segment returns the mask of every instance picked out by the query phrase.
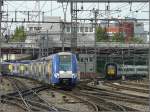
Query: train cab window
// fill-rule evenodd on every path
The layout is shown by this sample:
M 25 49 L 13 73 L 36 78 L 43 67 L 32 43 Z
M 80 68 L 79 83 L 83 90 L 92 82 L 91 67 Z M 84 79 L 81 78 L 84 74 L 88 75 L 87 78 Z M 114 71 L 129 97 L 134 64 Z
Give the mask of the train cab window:
M 71 70 L 71 55 L 60 55 L 59 58 L 60 59 L 59 70 L 66 71 Z

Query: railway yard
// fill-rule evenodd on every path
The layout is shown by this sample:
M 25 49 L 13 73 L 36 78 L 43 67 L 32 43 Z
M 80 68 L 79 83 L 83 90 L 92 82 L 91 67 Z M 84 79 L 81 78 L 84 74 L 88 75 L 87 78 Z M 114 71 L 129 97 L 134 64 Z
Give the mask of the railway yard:
M 37 82 L 33 80 L 16 77 L 9 77 L 4 76 L 6 77 L 1 77 L 1 89 L 1 100 L 0 107 L 1 107 L 0 111 L 3 112 L 23 112 L 27 111 L 32 112 L 32 111 L 47 112 L 87 112 L 110 111 L 121 111 L 125 112 L 130 111 L 148 111 L 149 109 L 149 83 L 147 79 L 135 80 L 124 80 L 126 81 L 118 80 L 113 80 L 97 79 L 96 83 L 91 80 L 82 80 L 74 89 L 70 90 L 66 90 L 52 87 L 53 86 L 48 85 L 44 85 L 41 83 Z
M 0 112 L 150 112 L 150 0 L 0 0 Z

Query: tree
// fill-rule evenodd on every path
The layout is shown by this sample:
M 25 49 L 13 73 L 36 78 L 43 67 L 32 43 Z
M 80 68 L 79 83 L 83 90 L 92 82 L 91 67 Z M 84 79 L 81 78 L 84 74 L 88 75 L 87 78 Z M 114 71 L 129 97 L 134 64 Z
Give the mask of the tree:
M 101 42 L 99 41 L 104 41 L 108 40 L 108 36 L 106 30 L 106 28 L 105 28 L 100 27 L 96 28 L 96 41 Z
M 124 39 L 123 33 L 114 33 L 112 37 L 112 41 L 115 42 L 125 42 L 125 37 Z
M 18 26 L 20 27 L 16 27 L 16 29 L 15 29 L 13 37 L 8 41 L 12 42 L 24 42 L 26 39 L 26 34 L 24 30 L 24 27 L 22 26 Z
M 132 37 L 130 41 L 133 43 L 143 43 L 145 42 L 141 39 L 137 37 Z

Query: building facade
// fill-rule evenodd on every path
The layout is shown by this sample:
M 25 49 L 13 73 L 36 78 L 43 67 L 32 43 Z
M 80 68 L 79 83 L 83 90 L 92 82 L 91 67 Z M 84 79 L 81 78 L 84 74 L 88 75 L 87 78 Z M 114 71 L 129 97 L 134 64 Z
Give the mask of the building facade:
M 32 24 L 29 24 L 25 27 L 27 27 L 27 36 L 28 34 L 26 41 L 28 43 L 37 43 L 37 47 L 42 45 L 42 47 L 54 47 L 56 46 L 61 47 L 62 45 L 62 40 L 63 42 L 65 47 L 70 47 L 71 43 L 71 23 L 67 22 L 64 27 L 63 20 L 59 17 L 46 17 L 43 19 L 53 23 Z M 102 22 L 98 25 L 104 28 L 105 26 L 108 36 L 111 37 L 116 33 L 122 33 L 125 39 L 125 42 L 130 42 L 131 38 L 136 37 L 142 39 L 144 42 L 147 41 L 147 34 L 145 34 L 144 28 L 144 24 L 142 23 L 140 23 L 134 20 L 130 21 L 120 21 L 116 19 L 112 19 L 112 21 L 100 21 Z M 77 46 L 94 46 L 94 38 L 95 40 L 94 33 L 94 29 L 92 24 L 90 23 L 78 23 L 77 28 Z

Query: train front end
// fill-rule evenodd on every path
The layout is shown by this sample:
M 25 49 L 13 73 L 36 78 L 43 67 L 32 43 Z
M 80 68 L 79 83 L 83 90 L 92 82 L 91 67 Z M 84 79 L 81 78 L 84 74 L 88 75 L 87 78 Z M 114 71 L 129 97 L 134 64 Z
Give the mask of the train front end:
M 117 78 L 117 65 L 114 63 L 107 63 L 105 67 L 105 77 L 108 79 L 113 79 Z
M 52 66 L 53 80 L 52 80 L 55 84 L 66 87 L 73 87 L 77 84 L 78 78 L 78 67 L 77 62 L 76 55 L 69 52 L 63 52 L 56 54 L 54 57 Z

